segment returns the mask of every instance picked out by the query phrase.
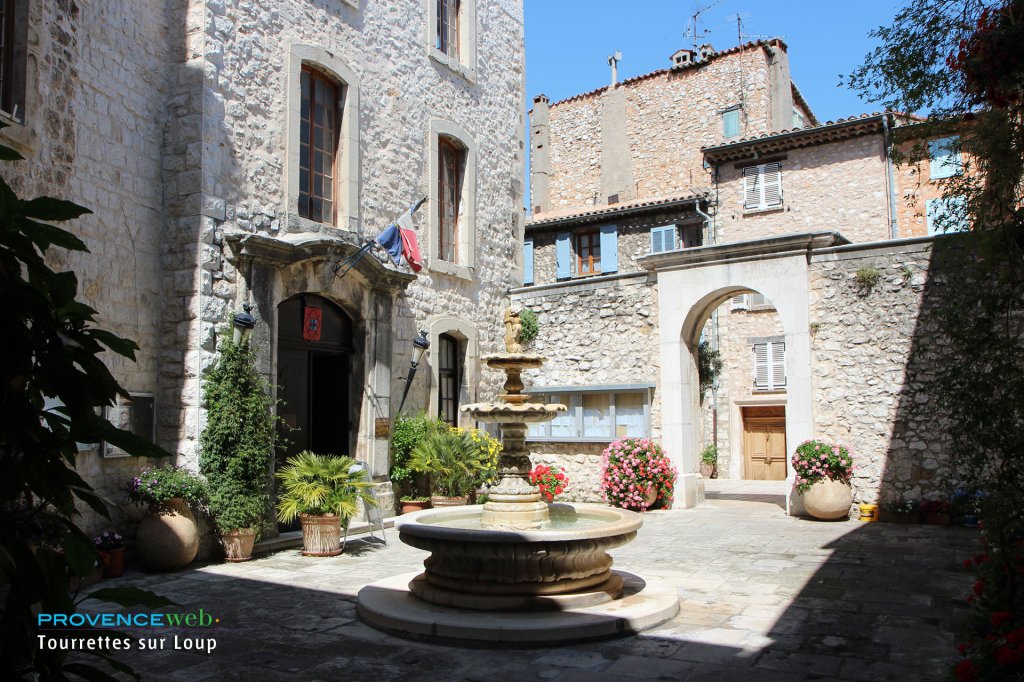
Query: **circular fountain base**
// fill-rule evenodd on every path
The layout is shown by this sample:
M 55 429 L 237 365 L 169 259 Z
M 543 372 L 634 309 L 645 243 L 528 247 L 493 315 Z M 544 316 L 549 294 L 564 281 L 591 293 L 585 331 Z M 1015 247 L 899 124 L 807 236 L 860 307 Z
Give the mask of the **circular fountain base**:
M 583 606 L 566 601 L 556 610 L 550 610 L 552 603 L 545 599 L 572 600 L 572 594 L 553 597 L 535 597 L 539 610 L 490 612 L 443 606 L 421 600 L 410 591 L 410 584 L 423 579 L 413 572 L 396 576 L 366 586 L 358 593 L 358 614 L 363 621 L 375 628 L 403 637 L 455 643 L 547 645 L 631 635 L 656 626 L 674 617 L 679 611 L 678 593 L 673 586 L 657 581 L 648 581 L 629 573 L 614 570 L 613 577 L 622 581 L 622 597 L 591 606 Z
M 602 581 L 592 586 L 584 587 L 577 591 L 554 594 L 528 594 L 518 595 L 496 594 L 485 595 L 468 593 L 454 587 L 439 587 L 424 574 L 419 574 L 408 585 L 410 591 L 419 598 L 436 605 L 464 609 L 487 611 L 528 611 L 565 610 L 571 608 L 583 608 L 606 603 L 623 596 L 624 581 L 621 575 L 609 571 Z

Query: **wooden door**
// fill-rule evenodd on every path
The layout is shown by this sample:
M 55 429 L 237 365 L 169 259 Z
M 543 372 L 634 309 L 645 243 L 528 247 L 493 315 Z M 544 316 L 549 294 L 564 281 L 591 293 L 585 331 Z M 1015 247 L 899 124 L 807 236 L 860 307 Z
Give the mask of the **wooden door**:
M 786 476 L 786 466 L 787 452 L 785 436 L 785 418 L 777 416 L 752 416 L 744 414 L 744 449 L 746 470 L 745 478 L 749 480 L 784 480 Z

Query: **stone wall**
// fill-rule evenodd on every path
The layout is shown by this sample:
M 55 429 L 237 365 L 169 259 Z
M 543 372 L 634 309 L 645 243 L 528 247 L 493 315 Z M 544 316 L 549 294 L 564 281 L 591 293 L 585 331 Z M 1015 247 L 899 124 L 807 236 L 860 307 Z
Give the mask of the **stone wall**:
M 866 135 L 846 140 L 791 150 L 782 155 L 783 207 L 768 210 L 748 211 L 744 209 L 742 169 L 730 163 L 720 165 L 716 214 L 716 226 L 719 242 L 745 241 L 790 233 L 830 230 L 838 232 L 855 243 L 889 239 L 888 193 L 883 140 L 882 135 Z
M 702 165 L 701 147 L 723 143 L 721 110 L 742 104 L 745 115 L 741 116 L 741 137 L 761 135 L 770 131 L 770 84 L 767 53 L 762 46 L 739 52 L 719 55 L 701 65 L 677 71 L 666 71 L 624 81 L 616 87 L 578 96 L 551 106 L 549 120 L 550 142 L 550 204 L 544 211 L 606 204 L 608 197 L 601 192 L 603 136 L 601 122 L 606 100 L 624 93 L 628 143 L 632 165 L 632 184 L 620 190 L 620 200 L 681 194 L 693 188 L 709 186 L 711 180 Z
M 943 360 L 944 335 L 934 315 L 953 277 L 961 279 L 966 273 L 946 273 L 933 266 L 931 239 L 872 250 L 847 249 L 811 257 L 811 287 L 812 362 L 816 436 L 846 444 L 854 454 L 857 467 L 853 481 L 858 501 L 889 503 L 903 499 L 914 500 L 947 493 L 949 444 L 941 415 L 937 414 L 927 386 L 934 380 Z M 857 272 L 872 267 L 879 275 L 874 287 L 859 283 Z
M 628 384 L 656 384 L 659 376 L 658 320 L 656 290 L 646 282 L 646 275 L 638 274 L 601 282 L 579 283 L 542 289 L 520 288 L 513 292 L 514 305 L 530 308 L 538 314 L 539 331 L 536 339 L 528 350 L 549 358 L 543 368 L 524 372 L 523 377 L 527 390 L 538 392 L 549 386 L 573 386 L 586 387 Z M 534 461 L 563 466 L 573 484 L 568 492 L 573 500 L 600 501 L 600 454 L 609 442 L 549 442 L 531 441 L 530 446 L 536 456 Z M 653 390 L 650 408 L 651 438 L 658 439 L 660 432 L 659 392 Z

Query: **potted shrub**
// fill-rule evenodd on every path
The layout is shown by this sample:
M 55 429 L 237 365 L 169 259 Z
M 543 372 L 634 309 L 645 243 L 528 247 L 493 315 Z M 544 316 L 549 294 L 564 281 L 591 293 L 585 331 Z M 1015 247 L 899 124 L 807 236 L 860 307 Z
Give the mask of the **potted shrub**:
M 915 502 L 907 500 L 901 500 L 901 502 L 882 508 L 879 513 L 880 521 L 887 522 L 904 524 L 919 523 L 921 515 L 918 506 Z
M 817 440 L 808 440 L 798 446 L 791 461 L 796 474 L 796 491 L 801 494 L 805 508 L 812 517 L 822 520 L 848 519 L 853 499 L 850 483 L 853 467 L 853 457 L 845 446 Z
M 700 472 L 703 478 L 709 479 L 715 477 L 716 473 L 718 455 L 717 446 L 714 444 L 709 444 L 701 451 L 701 462 L 699 466 Z
M 468 433 L 460 429 L 445 429 L 430 430 L 413 450 L 408 464 L 413 471 L 426 475 L 430 483 L 432 507 L 464 505 L 468 503 L 469 494 L 479 485 L 486 466 L 486 455 Z
M 266 382 L 256 368 L 255 354 L 247 344 L 236 344 L 225 335 L 221 344 L 221 357 L 204 382 L 204 404 L 208 411 L 207 422 L 200 439 L 200 470 L 207 479 L 209 487 L 209 510 L 220 537 L 228 561 L 251 560 L 254 543 L 266 523 L 270 505 L 271 462 L 277 438 L 276 423 Z
M 94 544 L 100 556 L 102 567 L 103 578 L 113 578 L 120 577 L 124 571 L 124 562 L 125 544 L 124 537 L 115 530 L 109 530 L 93 538 Z
M 542 497 L 549 503 L 553 502 L 555 497 L 562 494 L 568 486 L 569 480 L 562 467 L 552 467 L 542 464 L 538 464 L 531 471 L 529 475 L 529 481 L 531 485 L 536 485 Z
M 348 470 L 356 463 L 351 457 L 322 455 L 307 450 L 289 459 L 286 466 L 276 473 L 281 483 L 278 505 L 278 519 L 288 524 L 298 517 L 302 523 L 303 541 L 303 554 L 309 556 L 335 556 L 341 553 L 341 530 L 358 511 L 359 500 L 371 507 L 374 501 L 368 490 L 373 484 L 363 478 L 363 474 L 351 475 Z
M 477 450 L 472 456 L 476 473 L 473 489 L 470 493 L 470 504 L 475 503 L 481 492 L 485 492 L 497 479 L 497 472 L 500 455 L 503 447 L 501 442 L 484 431 L 478 428 L 464 429 L 460 427 L 451 427 L 457 433 L 466 433 L 473 445 Z
M 412 450 L 422 441 L 429 432 L 447 428 L 445 424 L 436 418 L 430 417 L 423 411 L 411 416 L 398 415 L 395 419 L 392 435 L 391 448 L 392 459 L 389 476 L 396 493 L 400 498 L 402 514 L 424 509 L 430 507 L 430 498 L 427 492 L 425 476 L 417 474 L 409 465 Z
M 207 496 L 205 483 L 199 476 L 181 467 L 166 464 L 159 467 L 146 468 L 131 480 L 128 493 L 131 500 L 148 507 L 150 513 L 140 521 L 136 536 L 136 547 L 139 559 L 143 566 L 151 570 L 168 571 L 178 570 L 192 561 L 198 552 L 199 538 L 195 517 L 191 507 L 205 503 Z
M 655 506 L 666 508 L 671 506 L 677 472 L 660 446 L 647 438 L 625 438 L 612 443 L 604 450 L 601 475 L 604 498 L 611 505 L 631 510 L 644 511 Z

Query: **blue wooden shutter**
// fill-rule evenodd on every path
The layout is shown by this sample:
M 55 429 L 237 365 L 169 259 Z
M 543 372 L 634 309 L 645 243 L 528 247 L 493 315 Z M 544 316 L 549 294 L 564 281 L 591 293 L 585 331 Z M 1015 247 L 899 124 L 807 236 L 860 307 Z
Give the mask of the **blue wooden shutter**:
M 570 242 L 571 236 L 568 232 L 557 235 L 556 243 L 557 279 L 569 278 L 571 275 L 571 253 Z
M 601 273 L 606 274 L 617 272 L 618 267 L 617 262 L 618 249 L 617 244 L 617 227 L 614 225 L 606 225 L 601 227 L 600 241 L 601 263 Z
M 952 197 L 931 199 L 926 202 L 926 218 L 928 235 L 932 235 L 956 232 L 967 231 L 968 227 L 965 200 L 961 195 Z
M 731 138 L 740 135 L 740 112 L 738 108 L 722 113 L 723 138 Z
M 961 163 L 959 151 L 959 140 L 957 136 L 929 140 L 928 147 L 930 162 L 930 179 L 937 179 L 950 177 L 960 172 L 961 168 Z
M 657 253 L 676 249 L 675 242 L 675 225 L 665 226 L 653 227 L 650 232 L 651 238 L 651 253 Z
M 524 242 L 523 249 L 523 281 L 524 285 L 534 284 L 534 245 L 532 239 L 528 239 Z

